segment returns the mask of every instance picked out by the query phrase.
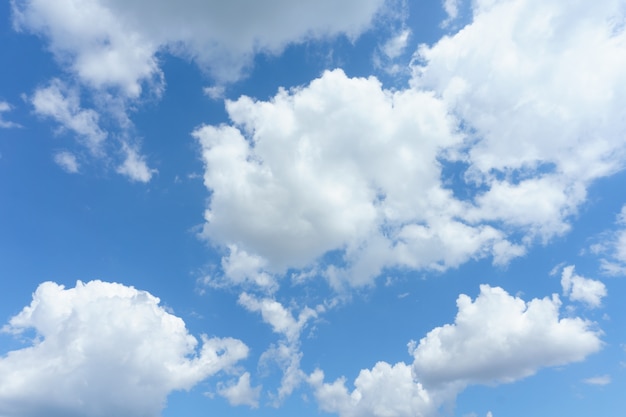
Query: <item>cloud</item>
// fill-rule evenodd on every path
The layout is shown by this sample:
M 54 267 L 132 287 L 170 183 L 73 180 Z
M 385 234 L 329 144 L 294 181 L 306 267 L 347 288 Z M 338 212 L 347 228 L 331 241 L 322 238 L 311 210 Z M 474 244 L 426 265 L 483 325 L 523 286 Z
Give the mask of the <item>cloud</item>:
M 449 26 L 449 24 L 457 18 L 459 13 L 459 7 L 461 3 L 461 0 L 443 0 L 443 7 L 448 17 L 442 22 L 441 26 L 445 28 Z
M 33 329 L 37 335 L 30 346 L 9 352 L 0 359 L 0 414 L 9 417 L 18 417 L 39 415 L 88 416 L 114 415 L 119 416 L 158 416 L 169 393 L 175 390 L 189 389 L 197 383 L 221 371 L 226 370 L 248 354 L 247 346 L 237 339 L 202 336 L 202 344 L 199 348 L 197 340 L 187 332 L 184 322 L 159 306 L 159 299 L 146 292 L 119 284 L 96 281 L 85 283 L 78 281 L 75 288 L 66 289 L 62 286 L 51 282 L 42 283 L 34 293 L 32 303 L 11 319 L 2 331 L 25 336 Z
M 451 382 L 469 384 L 483 384 L 509 382 L 532 375 L 543 367 L 561 365 L 582 360 L 602 347 L 599 332 L 593 329 L 593 323 L 579 318 L 559 318 L 561 302 L 555 294 L 552 298 L 534 299 L 526 303 L 521 299 L 510 295 L 500 288 L 481 285 L 479 296 L 473 301 L 466 295 L 460 295 L 457 300 L 458 312 L 454 323 L 433 329 L 412 349 L 414 372 L 427 387 L 441 386 Z
M 54 154 L 54 161 L 64 170 L 69 173 L 79 173 L 79 165 L 75 155 L 73 153 L 66 151 L 62 151 Z
M 615 276 L 626 275 L 626 204 L 621 209 L 616 219 L 616 226 L 609 231 L 605 232 L 599 235 L 600 242 L 596 243 L 591 246 L 591 252 L 601 256 L 601 269 L 605 274 Z
M 374 53 L 373 60 L 374 66 L 383 69 L 387 74 L 394 75 L 402 72 L 409 73 L 407 65 L 396 62 L 405 52 L 406 50 L 412 33 L 410 29 L 403 27 L 395 33 L 383 44 L 379 46 L 378 50 Z
M 461 123 L 468 135 L 455 160 L 466 165 L 465 180 L 488 190 L 477 193 L 478 212 L 475 216 L 477 221 L 499 221 L 529 230 L 530 234 L 545 240 L 568 231 L 568 221 L 586 197 L 586 189 L 590 182 L 623 169 L 626 160 L 623 138 L 626 127 L 623 110 L 626 99 L 626 31 L 614 23 L 624 18 L 620 3 L 610 0 L 601 0 L 592 11 L 581 1 L 570 2 L 534 0 L 473 1 L 473 21 L 456 34 L 443 38 L 433 46 L 421 46 L 415 58 L 413 87 L 434 90 Z
M 99 115 L 95 110 L 89 109 L 83 109 L 80 104 L 79 93 L 77 89 L 73 89 L 69 87 L 59 79 L 53 79 L 48 86 L 37 89 L 31 98 L 31 102 L 34 108 L 36 114 L 50 118 L 60 124 L 62 128 L 70 131 L 77 135 L 81 141 L 90 151 L 93 155 L 100 155 L 102 152 L 102 145 L 107 136 L 106 132 L 99 127 Z
M 270 363 L 276 363 L 283 372 L 280 385 L 272 403 L 277 406 L 299 386 L 306 377 L 300 367 L 302 355 L 300 349 L 300 340 L 301 332 L 310 320 L 316 318 L 319 312 L 323 311 L 324 307 L 319 307 L 314 310 L 308 307 L 302 309 L 296 319 L 292 313 L 279 302 L 270 298 L 259 299 L 247 293 L 242 293 L 237 302 L 249 311 L 261 313 L 263 321 L 271 326 L 274 332 L 284 337 L 278 343 L 271 346 L 261 356 L 259 362 L 264 366 Z
M 576 362 L 599 350 L 602 345 L 599 332 L 592 329 L 592 323 L 578 318 L 559 318 L 560 303 L 556 295 L 551 298 L 534 299 L 527 303 L 506 293 L 503 289 L 483 285 L 479 296 L 473 302 L 467 295 L 460 295 L 457 301 L 458 313 L 454 323 L 435 328 L 416 344 L 409 343 L 409 352 L 415 357 L 412 365 L 401 362 L 394 365 L 380 361 L 371 369 L 362 369 L 354 383 L 354 389 L 350 392 L 343 377 L 331 383 L 325 383 L 323 371 L 317 370 L 308 377 L 320 408 L 324 411 L 337 413 L 342 417 L 362 416 L 383 417 L 437 416 L 442 407 L 453 402 L 458 394 L 471 384 L 495 384 L 514 381 L 532 375 L 541 368 Z
M 459 265 L 467 260 L 492 255 L 498 264 L 522 253 L 524 249 L 507 241 L 504 233 L 489 225 L 474 225 L 463 219 L 472 206 L 454 198 L 453 192 L 442 185 L 442 169 L 438 158 L 443 148 L 459 144 L 462 140 L 441 101 L 428 92 L 412 90 L 388 91 L 374 78 L 349 78 L 340 69 L 325 73 L 306 87 L 281 91 L 269 101 L 263 103 L 244 96 L 235 101 L 227 101 L 227 109 L 233 125 L 203 126 L 192 133 L 201 145 L 205 169 L 204 182 L 212 194 L 202 235 L 213 242 L 262 258 L 265 271 L 279 275 L 287 268 L 308 268 L 327 252 L 341 251 L 344 263 L 333 264 L 327 271 L 327 278 L 337 287 L 348 281 L 354 285 L 369 285 L 384 267 L 403 266 L 441 270 Z
M 0 101 L 0 128 L 17 128 L 22 126 L 17 123 L 13 122 L 4 120 L 2 114 L 6 112 L 12 111 L 12 107 L 8 102 L 4 101 Z
M 246 372 L 240 376 L 240 377 L 236 383 L 229 385 L 225 385 L 222 383 L 218 384 L 218 393 L 227 399 L 230 404 L 234 406 L 243 405 L 247 405 L 253 408 L 258 408 L 259 398 L 262 387 L 258 386 L 253 388 L 250 384 L 250 374 Z
M 602 386 L 610 384 L 612 380 L 610 376 L 611 375 L 601 375 L 603 376 L 599 376 L 588 378 L 583 380 L 584 383 L 591 385 L 595 385 Z
M 162 76 L 156 54 L 164 51 L 190 59 L 211 72 L 218 80 L 231 81 L 237 79 L 256 53 L 280 53 L 288 44 L 343 35 L 353 39 L 369 28 L 376 15 L 384 6 L 384 0 L 347 0 L 338 5 L 335 1 L 297 2 L 282 0 L 260 3 L 248 0 L 239 0 L 227 2 L 216 0 L 200 2 L 188 0 L 172 3 L 166 0 L 151 1 L 89 0 L 48 2 L 44 0 L 15 0 L 13 4 L 13 18 L 15 27 L 44 36 L 56 57 L 85 83 L 96 88 L 117 87 L 129 97 L 138 97 L 146 80 L 153 87 L 162 88 Z
M 445 395 L 433 394 L 427 391 L 412 375 L 411 366 L 401 362 L 394 365 L 379 361 L 372 369 L 363 369 L 354 382 L 354 390 L 349 392 L 345 384 L 345 379 L 341 378 L 332 383 L 323 383 L 324 375 L 320 370 L 315 371 L 309 378 L 309 383 L 313 386 L 316 399 L 321 410 L 338 414 L 342 417 L 386 417 L 435 416 L 438 409 L 446 398 Z
M 149 168 L 145 160 L 145 157 L 139 153 L 135 147 L 123 142 L 122 149 L 125 154 L 125 158 L 123 163 L 117 167 L 117 172 L 128 177 L 132 181 L 145 183 L 149 182 L 154 174 L 157 173 L 157 170 Z
M 573 301 L 579 301 L 591 308 L 597 308 L 601 306 L 602 300 L 607 294 L 606 286 L 602 282 L 586 278 L 585 278 L 574 273 L 574 265 L 563 268 L 561 282 L 564 295 L 569 297 Z
M 202 236 L 223 247 L 232 246 L 265 260 L 265 272 L 281 275 L 289 268 L 309 268 L 324 262 L 324 254 L 340 254 L 322 273 L 334 287 L 368 285 L 386 268 L 401 267 L 442 271 L 474 259 L 491 257 L 498 266 L 524 254 L 529 246 L 567 233 L 592 181 L 615 173 L 625 167 L 626 91 L 626 31 L 615 24 L 623 12 L 614 1 L 602 0 L 591 14 L 582 2 L 504 0 L 473 2 L 473 21 L 455 34 L 416 51 L 410 88 L 387 91 L 376 78 L 349 78 L 340 70 L 327 72 L 306 86 L 280 91 L 267 102 L 244 97 L 226 103 L 231 124 L 201 127 L 193 133 L 202 146 L 206 187 L 212 192 Z

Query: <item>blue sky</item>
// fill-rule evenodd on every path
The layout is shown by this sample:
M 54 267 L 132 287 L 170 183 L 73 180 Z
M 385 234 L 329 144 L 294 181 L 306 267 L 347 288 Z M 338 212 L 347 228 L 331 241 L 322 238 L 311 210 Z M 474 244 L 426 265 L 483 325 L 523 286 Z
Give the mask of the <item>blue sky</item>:
M 622 296 L 626 290 L 626 199 L 623 194 L 626 160 L 626 3 L 620 0 L 578 1 L 543 0 L 407 1 L 400 0 L 230 1 L 13 0 L 0 6 L 0 333 L 0 416 L 254 416 L 491 417 L 525 415 L 618 416 L 625 405 L 626 337 Z

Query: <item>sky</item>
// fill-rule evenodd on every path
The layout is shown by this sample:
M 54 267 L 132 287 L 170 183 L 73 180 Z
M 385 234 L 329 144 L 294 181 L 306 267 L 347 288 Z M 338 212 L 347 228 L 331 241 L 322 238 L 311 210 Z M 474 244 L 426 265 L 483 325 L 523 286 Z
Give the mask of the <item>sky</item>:
M 621 416 L 626 405 L 626 308 L 621 300 L 626 292 L 626 6 L 625 0 L 363 0 L 203 0 L 11 0 L 0 7 L 0 417 L 312 416 L 381 417 Z

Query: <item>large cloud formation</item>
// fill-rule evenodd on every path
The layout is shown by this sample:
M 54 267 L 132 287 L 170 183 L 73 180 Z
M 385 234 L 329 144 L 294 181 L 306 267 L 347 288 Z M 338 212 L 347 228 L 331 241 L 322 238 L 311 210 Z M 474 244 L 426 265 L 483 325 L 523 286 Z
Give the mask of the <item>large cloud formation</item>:
M 542 368 L 580 361 L 602 348 L 601 334 L 591 322 L 578 318 L 560 318 L 561 303 L 557 295 L 525 302 L 500 288 L 483 285 L 477 298 L 473 300 L 462 293 L 457 300 L 458 312 L 454 323 L 435 328 L 417 343 L 409 343 L 409 352 L 415 357 L 412 365 L 401 362 L 394 365 L 379 361 L 372 369 L 363 369 L 354 382 L 354 389 L 350 392 L 343 377 L 332 383 L 324 383 L 324 372 L 317 370 L 309 378 L 321 410 L 338 413 L 342 417 L 360 416 L 383 417 L 437 416 L 441 407 L 454 400 L 457 394 L 470 384 L 494 384 L 514 381 L 532 375 Z
M 192 59 L 204 68 L 209 69 L 218 80 L 229 81 L 236 79 L 255 54 L 261 52 L 280 53 L 286 45 L 314 38 L 322 38 L 345 34 L 353 39 L 369 27 L 376 14 L 384 4 L 384 0 L 351 0 L 338 3 L 331 0 L 308 2 L 284 0 L 259 1 L 239 0 L 225 2 L 218 0 L 202 1 L 188 0 L 173 2 L 166 0 L 151 1 L 145 0 L 126 1 L 120 0 L 62 0 L 51 2 L 44 0 L 12 0 L 15 23 L 17 27 L 45 36 L 49 42 L 51 52 L 85 83 L 97 88 L 115 86 L 128 95 L 135 97 L 142 92 L 142 82 L 153 81 L 159 83 L 162 76 L 156 54 L 160 52 L 169 52 Z
M 51 282 L 42 283 L 33 295 L 32 303 L 11 319 L 2 331 L 25 335 L 32 329 L 37 334 L 31 346 L 10 352 L 0 359 L 0 415 L 8 417 L 46 416 L 147 416 L 158 416 L 169 393 L 174 390 L 188 389 L 206 378 L 230 367 L 248 355 L 248 347 L 237 339 L 202 337 L 202 345 L 199 349 L 197 340 L 187 332 L 184 322 L 159 306 L 159 299 L 146 292 L 119 284 L 92 281 L 87 283 L 78 282 L 75 288 L 68 289 Z
M 237 254 L 244 253 L 258 265 L 248 282 L 267 272 L 280 274 L 289 268 L 314 268 L 326 253 L 340 254 L 319 271 L 336 287 L 348 282 L 353 285 L 369 284 L 386 266 L 442 270 L 460 265 L 470 259 L 490 256 L 497 265 L 524 254 L 529 245 L 567 232 L 591 182 L 622 169 L 626 161 L 626 35 L 619 1 L 601 0 L 590 13 L 584 2 L 506 0 L 474 2 L 472 23 L 432 46 L 421 46 L 415 56 L 410 87 L 398 90 L 385 89 L 376 78 L 350 78 L 340 70 L 328 71 L 305 87 L 279 91 L 269 102 L 244 97 L 226 103 L 231 125 L 203 126 L 193 133 L 201 144 L 206 168 L 204 181 L 211 194 L 203 236 L 229 250 L 224 261 L 234 268 Z

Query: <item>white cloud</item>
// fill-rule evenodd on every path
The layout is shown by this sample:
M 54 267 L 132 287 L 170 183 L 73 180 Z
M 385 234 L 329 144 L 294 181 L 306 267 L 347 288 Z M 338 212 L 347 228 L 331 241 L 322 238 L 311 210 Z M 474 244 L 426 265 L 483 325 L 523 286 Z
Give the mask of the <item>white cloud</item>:
M 601 268 L 605 274 L 615 276 L 622 275 L 626 275 L 626 205 L 624 205 L 621 210 L 616 219 L 616 226 L 609 231 L 604 232 L 600 236 L 601 241 L 591 246 L 592 253 L 602 256 L 601 263 Z
M 17 123 L 13 122 L 4 120 L 2 114 L 6 112 L 12 111 L 12 107 L 8 102 L 4 101 L 0 101 L 0 128 L 13 128 L 22 127 Z
M 443 0 L 443 7 L 448 17 L 442 22 L 441 27 L 447 27 L 453 21 L 458 17 L 459 11 L 459 7 L 462 0 Z
M 223 383 L 218 384 L 218 393 L 227 399 L 230 404 L 234 406 L 245 405 L 249 406 L 252 408 L 258 408 L 259 398 L 262 387 L 258 386 L 253 388 L 250 384 L 250 374 L 246 372 L 240 376 L 240 377 L 236 383 L 228 385 L 224 385 Z
M 73 153 L 66 151 L 62 151 L 54 154 L 54 161 L 64 170 L 69 173 L 79 173 L 79 165 L 75 155 Z
M 290 267 L 310 267 L 321 255 L 334 250 L 343 251 L 346 267 L 335 265 L 327 271 L 327 277 L 336 287 L 347 280 L 355 285 L 370 284 L 383 267 L 398 265 L 439 270 L 456 266 L 472 258 L 493 255 L 497 264 L 524 252 L 523 248 L 507 241 L 504 233 L 489 225 L 473 225 L 462 218 L 471 212 L 469 203 L 454 199 L 452 191 L 442 187 L 439 156 L 442 149 L 459 144 L 463 138 L 454 133 L 454 120 L 448 116 L 442 102 L 427 92 L 408 90 L 394 92 L 383 89 L 376 78 L 349 78 L 340 70 L 325 73 L 306 87 L 289 91 L 282 90 L 269 102 L 259 102 L 245 96 L 226 105 L 234 126 L 203 126 L 193 133 L 202 146 L 205 169 L 204 183 L 212 194 L 202 235 L 216 243 L 236 247 L 248 254 L 263 257 L 267 273 L 279 273 Z
M 586 188 L 591 181 L 623 169 L 626 158 L 623 137 L 626 130 L 626 120 L 621 116 L 626 100 L 626 32 L 612 23 L 622 15 L 621 4 L 612 0 L 601 0 L 591 12 L 584 1 L 563 2 L 555 0 L 473 1 L 474 21 L 453 36 L 443 38 L 432 47 L 422 46 L 417 54 L 413 87 L 434 90 L 471 133 L 456 158 L 468 165 L 466 179 L 489 189 L 477 198 L 480 209 L 475 219 L 499 220 L 512 225 L 525 227 L 544 240 L 567 231 L 569 219 L 586 196 Z
M 411 33 L 410 29 L 405 28 L 396 34 L 383 45 L 381 49 L 385 56 L 390 59 L 394 59 L 398 57 L 403 54 L 408 44 Z
M 124 163 L 117 167 L 117 172 L 128 177 L 132 181 L 147 183 L 151 180 L 153 174 L 157 172 L 155 169 L 150 169 L 147 164 L 144 156 L 140 154 L 136 148 L 128 144 L 124 143 L 122 148 L 125 155 Z
M 102 151 L 101 147 L 108 134 L 99 127 L 99 114 L 94 110 L 81 108 L 78 90 L 70 88 L 58 79 L 53 79 L 47 87 L 37 89 L 31 98 L 31 102 L 34 107 L 36 114 L 51 118 L 61 125 L 64 128 L 76 134 L 93 155 L 100 155 Z
M 44 35 L 49 41 L 51 49 L 62 63 L 66 64 L 84 82 L 97 88 L 117 86 L 129 96 L 136 97 L 142 92 L 142 82 L 153 80 L 153 86 L 162 87 L 161 74 L 155 54 L 162 50 L 192 59 L 209 70 L 220 80 L 231 81 L 239 77 L 253 55 L 260 52 L 279 53 L 287 44 L 303 42 L 312 38 L 324 38 L 344 34 L 353 39 L 368 28 L 377 13 L 384 6 L 384 0 L 348 0 L 340 3 L 330 0 L 310 2 L 295 2 L 288 0 L 276 0 L 261 3 L 248 0 L 223 1 L 215 0 L 200 2 L 192 0 L 179 1 L 174 4 L 167 0 L 150 1 L 140 0 L 131 2 L 120 0 L 63 0 L 52 2 L 44 0 L 17 0 L 13 2 L 14 22 L 18 28 Z
M 601 375 L 603 376 L 599 376 L 588 378 L 583 380 L 584 383 L 591 385 L 597 385 L 602 386 L 610 384 L 612 380 L 610 375 Z
M 533 374 L 543 367 L 562 365 L 582 360 L 588 355 L 599 350 L 602 344 L 598 332 L 592 329 L 592 324 L 579 318 L 559 318 L 560 303 L 556 295 L 552 298 L 534 299 L 527 303 L 508 294 L 504 290 L 483 285 L 480 294 L 474 302 L 465 295 L 459 296 L 457 303 L 459 310 L 454 324 L 448 324 L 434 329 L 421 339 L 419 345 L 409 344 L 409 351 L 414 357 L 414 364 L 378 362 L 372 369 L 363 369 L 354 382 L 354 389 L 350 392 L 346 386 L 346 378 L 341 378 L 331 383 L 325 383 L 323 371 L 317 370 L 307 378 L 312 387 L 320 408 L 324 411 L 337 413 L 342 417 L 362 416 L 383 417 L 437 416 L 442 407 L 454 401 L 457 395 L 469 384 L 494 384 L 513 381 Z
M 579 301 L 591 308 L 597 308 L 601 306 L 602 300 L 607 294 L 606 286 L 602 282 L 586 278 L 575 274 L 573 265 L 563 268 L 561 282 L 564 295 L 569 297 L 573 301 Z
M 382 69 L 387 73 L 391 75 L 395 75 L 401 73 L 409 73 L 409 69 L 406 65 L 406 63 L 400 63 L 398 59 L 405 53 L 407 47 L 412 33 L 410 29 L 404 27 L 395 33 L 383 44 L 379 46 L 373 57 L 373 62 L 375 67 Z
M 509 382 L 532 375 L 541 367 L 561 365 L 582 360 L 587 356 L 599 350 L 602 345 L 598 331 L 594 330 L 591 322 L 578 318 L 559 318 L 561 302 L 555 294 L 552 298 L 534 299 L 526 303 L 521 299 L 510 295 L 500 288 L 481 285 L 479 296 L 473 301 L 466 295 L 461 294 L 457 300 L 458 312 L 454 323 L 433 329 L 412 351 L 414 357 L 413 370 L 427 387 L 444 385 L 451 382 L 461 382 L 465 384 Z
M 300 363 L 302 356 L 300 349 L 300 336 L 303 329 L 310 320 L 316 318 L 319 312 L 324 310 L 323 306 L 314 310 L 306 306 L 301 310 L 296 319 L 292 313 L 276 300 L 268 298 L 258 299 L 246 293 L 242 293 L 239 298 L 239 303 L 249 311 L 261 313 L 263 321 L 271 326 L 274 332 L 281 335 L 284 339 L 273 345 L 261 355 L 260 364 L 265 365 L 272 363 L 277 364 L 283 372 L 280 386 L 275 397 L 274 405 L 278 406 L 282 400 L 291 394 L 301 383 L 306 378 L 300 367 Z
M 230 367 L 248 355 L 248 348 L 239 340 L 228 338 L 208 338 L 202 335 L 202 345 L 199 349 L 197 340 L 187 332 L 184 322 L 159 306 L 159 299 L 146 292 L 119 284 L 94 281 L 83 283 L 78 281 L 75 288 L 68 289 L 51 282 L 42 283 L 33 295 L 32 303 L 11 319 L 2 331 L 19 335 L 33 328 L 37 335 L 31 346 L 9 352 L 0 359 L 0 414 L 9 417 L 33 415 L 98 416 L 106 415 L 127 416 L 158 416 L 169 393 L 174 390 L 188 389 L 206 378 Z
M 567 233 L 592 181 L 613 174 L 626 166 L 626 118 L 622 117 L 626 101 L 626 31 L 613 23 L 623 17 L 619 5 L 611 0 L 601 0 L 591 13 L 583 2 L 502 0 L 473 2 L 474 21 L 454 35 L 445 37 L 431 47 L 421 46 L 416 56 L 411 89 L 386 91 L 375 78 L 349 78 L 339 70 L 327 72 L 307 86 L 280 92 L 266 103 L 244 97 L 226 103 L 232 125 L 204 126 L 193 133 L 201 143 L 206 168 L 204 180 L 211 194 L 203 236 L 222 246 L 235 245 L 246 253 L 266 259 L 266 272 L 280 274 L 288 268 L 312 267 L 325 254 L 338 251 L 340 260 L 329 265 L 324 274 L 334 287 L 371 284 L 385 267 L 445 270 L 473 259 L 491 256 L 495 264 L 506 264 L 511 258 L 523 255 L 529 246 Z M 446 177 L 446 164 L 455 164 L 457 183 Z M 454 193 L 461 187 L 467 193 L 462 197 Z
M 323 383 L 324 375 L 320 370 L 315 371 L 309 378 L 309 383 L 313 386 L 316 399 L 321 410 L 338 414 L 342 417 L 401 417 L 420 416 L 424 417 L 435 416 L 438 409 L 447 398 L 444 394 L 434 394 L 426 390 L 412 375 L 411 366 L 401 362 L 394 365 L 379 361 L 371 370 L 367 369 L 362 370 L 354 382 L 354 390 L 350 393 L 346 387 L 345 378 L 341 378 L 332 383 Z

